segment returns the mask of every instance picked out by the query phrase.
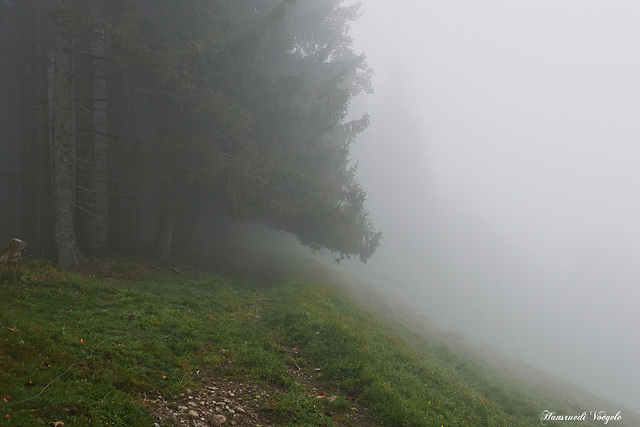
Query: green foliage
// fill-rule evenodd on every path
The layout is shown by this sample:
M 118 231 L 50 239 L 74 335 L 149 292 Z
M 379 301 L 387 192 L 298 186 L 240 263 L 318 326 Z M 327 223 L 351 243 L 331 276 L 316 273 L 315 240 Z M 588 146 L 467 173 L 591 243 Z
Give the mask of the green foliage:
M 246 93 L 254 107 L 253 135 L 236 158 L 228 186 L 235 212 L 262 216 L 278 227 L 297 235 L 301 242 L 315 249 L 327 249 L 342 259 L 356 256 L 365 262 L 379 246 L 381 234 L 375 230 L 364 206 L 366 192 L 355 180 L 355 169 L 349 162 L 350 143 L 368 124 L 368 116 L 349 122 L 344 122 L 350 99 L 362 90 L 370 90 L 369 81 L 370 72 L 363 57 L 355 55 L 345 32 L 349 22 L 357 17 L 357 5 L 345 7 L 339 2 L 308 2 L 283 3 L 272 10 L 262 26 L 258 26 L 246 38 L 262 45 L 260 50 L 250 52 L 260 58 L 248 56 L 249 62 L 237 62 L 238 69 L 255 67 L 254 75 L 242 82 L 254 89 Z
M 184 178 L 186 182 L 203 183 L 209 186 L 219 185 L 226 168 L 223 148 L 247 132 L 250 114 L 244 106 L 230 103 L 223 94 L 219 82 L 223 73 L 219 64 L 226 51 L 229 27 L 227 14 L 220 2 L 202 1 L 185 4 L 167 0 L 158 2 L 128 2 L 120 5 L 115 23 L 110 26 L 111 46 L 109 57 L 127 77 L 128 83 L 142 97 L 127 100 L 135 105 L 136 110 L 144 112 L 146 126 L 151 126 L 158 139 L 153 145 L 154 156 L 168 176 Z
M 18 206 L 27 206 L 24 188 L 35 187 L 31 204 L 46 203 L 35 214 L 41 228 L 23 220 L 25 229 L 52 229 L 42 233 L 30 240 L 33 248 L 54 248 L 69 266 L 82 260 L 81 252 L 93 253 L 104 248 L 140 247 L 156 240 L 161 257 L 169 257 L 173 242 L 186 253 L 214 247 L 210 234 L 194 244 L 202 230 L 223 228 L 229 216 L 254 216 L 298 236 L 301 242 L 317 250 L 328 249 L 337 259 L 357 257 L 365 262 L 376 250 L 381 240 L 365 208 L 365 190 L 357 183 L 349 145 L 368 124 L 368 116 L 348 120 L 350 100 L 362 91 L 371 92 L 370 71 L 364 56 L 354 53 L 348 27 L 359 15 L 359 2 L 343 0 L 190 0 L 55 1 L 3 2 L 4 22 L 20 46 L 8 45 L 1 59 L 9 61 L 7 81 L 19 81 L 7 102 L 16 105 L 16 136 L 11 162 L 28 164 L 22 153 L 38 154 L 54 163 L 38 162 L 39 174 L 24 174 L 24 182 L 12 186 Z M 64 132 L 55 132 L 50 156 L 47 125 L 51 117 Z M 57 183 L 50 189 L 65 196 L 53 199 L 33 176 Z M 47 94 L 56 89 L 58 103 L 47 102 Z
M 355 180 L 355 168 L 350 164 L 349 145 L 368 124 L 368 117 L 345 123 L 350 99 L 363 90 L 370 90 L 370 72 L 363 57 L 352 53 L 347 24 L 357 18 L 358 5 L 342 6 L 342 1 L 201 1 L 186 3 L 165 0 L 158 2 L 127 2 L 120 6 L 117 24 L 111 26 L 112 41 L 111 57 L 141 90 L 145 102 L 137 107 L 146 112 L 159 136 L 153 151 L 164 174 L 194 185 L 205 192 L 223 192 L 231 210 L 236 216 L 253 215 L 268 219 L 274 226 L 295 233 L 302 242 L 316 249 L 326 248 L 341 258 L 356 256 L 365 261 L 377 249 L 381 236 L 375 229 L 364 206 L 365 191 Z

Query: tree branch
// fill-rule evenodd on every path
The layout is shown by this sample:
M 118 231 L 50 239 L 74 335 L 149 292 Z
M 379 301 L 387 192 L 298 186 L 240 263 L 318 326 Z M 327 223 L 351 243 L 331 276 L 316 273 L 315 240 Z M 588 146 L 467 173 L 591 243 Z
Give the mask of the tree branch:
M 74 203 L 73 206 L 78 209 L 97 219 L 115 223 L 119 223 L 119 221 L 97 215 L 94 213 Z

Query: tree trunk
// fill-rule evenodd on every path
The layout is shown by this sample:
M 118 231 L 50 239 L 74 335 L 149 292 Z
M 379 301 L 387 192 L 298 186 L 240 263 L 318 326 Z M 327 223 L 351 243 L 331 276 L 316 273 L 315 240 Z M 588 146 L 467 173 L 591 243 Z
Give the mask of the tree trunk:
M 20 45 L 16 43 L 22 30 L 20 16 L 21 5 L 0 1 L 0 77 L 0 141 L 0 243 L 14 235 L 22 235 L 21 223 L 21 205 L 20 201 L 21 185 L 20 172 L 21 138 L 19 125 L 20 121 L 19 113 L 20 97 L 19 88 L 23 80 L 20 67 L 22 60 Z
M 40 43 L 38 48 L 40 68 L 39 89 L 39 97 L 37 111 L 38 121 L 36 125 L 38 130 L 37 136 L 39 145 L 38 154 L 38 214 L 39 218 L 38 235 L 39 253 L 53 259 L 55 248 L 52 185 L 50 129 L 49 88 L 48 78 L 52 66 L 47 55 L 48 45 L 46 41 L 46 31 L 40 30 Z M 39 15 L 44 23 L 42 16 L 44 12 L 39 10 Z
M 173 241 L 173 235 L 177 218 L 177 190 L 175 180 L 171 179 L 163 183 L 160 191 L 159 208 L 157 243 L 156 253 L 158 258 L 162 261 L 168 261 L 170 257 Z
M 57 260 L 62 266 L 69 267 L 81 263 L 84 259 L 77 246 L 75 232 L 75 211 L 74 170 L 75 162 L 72 114 L 73 102 L 73 82 L 72 78 L 73 58 L 70 51 L 72 46 L 72 37 L 68 30 L 64 28 L 58 22 L 56 30 L 54 72 L 52 135 L 51 153 L 52 157 L 52 186 L 54 222 L 54 236 Z M 58 0 L 57 4 L 60 11 L 68 10 L 66 0 Z
M 49 144 L 48 78 L 47 38 L 46 33 L 47 23 L 44 17 L 43 5 L 38 1 L 22 2 L 20 35 L 22 56 L 20 84 L 21 184 L 21 201 L 22 205 L 21 226 L 21 235 L 30 242 L 31 253 L 40 256 L 52 257 L 53 240 L 50 184 L 51 186 Z
M 75 102 L 76 160 L 78 164 L 75 175 L 76 183 L 76 219 L 75 223 L 79 246 L 86 254 L 95 255 L 97 248 L 97 221 L 98 217 L 96 207 L 97 202 L 96 193 L 96 176 L 107 173 L 96 168 L 95 150 L 94 107 L 93 85 L 94 77 L 92 56 L 82 53 L 74 56 L 74 73 L 76 77 L 74 83 Z M 91 52 L 90 33 L 75 38 L 74 47 L 82 52 Z
M 21 226 L 20 236 L 31 242 L 39 242 L 38 211 L 38 150 L 39 146 L 38 133 L 38 110 L 37 106 L 40 82 L 38 56 L 38 28 L 42 23 L 38 21 L 35 2 L 25 2 L 20 5 L 23 9 L 20 19 L 20 48 L 22 52 L 19 81 L 20 97 L 19 101 L 20 127 L 20 166 L 21 210 L 20 214 Z

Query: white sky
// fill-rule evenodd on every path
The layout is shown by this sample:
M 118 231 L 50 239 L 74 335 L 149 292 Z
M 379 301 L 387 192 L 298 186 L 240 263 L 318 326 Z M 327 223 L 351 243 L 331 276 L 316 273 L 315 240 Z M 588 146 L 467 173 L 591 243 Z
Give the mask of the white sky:
M 414 282 L 425 276 L 432 281 L 415 288 L 408 285 L 398 293 L 435 320 L 565 377 L 597 394 L 624 404 L 640 413 L 640 346 L 638 329 L 640 298 L 640 1 L 546 0 L 529 1 L 469 0 L 364 0 L 362 20 L 352 26 L 357 51 L 365 51 L 375 74 L 376 97 L 371 101 L 373 129 L 353 151 L 360 161 L 361 180 L 369 192 L 372 215 L 386 232 L 381 258 L 405 244 L 402 235 L 411 236 L 396 223 L 416 226 L 388 202 L 397 196 L 380 166 L 390 157 L 376 158 L 375 146 L 366 143 L 376 138 L 376 112 L 392 92 L 403 91 L 412 110 L 406 113 L 420 121 L 427 133 L 424 142 L 429 154 L 415 179 L 431 182 L 443 211 L 465 218 L 480 243 L 471 243 L 459 232 L 437 234 L 447 248 L 434 253 L 443 272 L 436 274 L 433 265 L 416 255 L 413 262 L 432 265 L 423 275 L 417 265 L 412 273 Z M 452 277 L 443 270 L 463 268 L 472 263 L 467 276 L 458 271 Z M 468 258 L 486 246 L 491 248 L 478 259 Z

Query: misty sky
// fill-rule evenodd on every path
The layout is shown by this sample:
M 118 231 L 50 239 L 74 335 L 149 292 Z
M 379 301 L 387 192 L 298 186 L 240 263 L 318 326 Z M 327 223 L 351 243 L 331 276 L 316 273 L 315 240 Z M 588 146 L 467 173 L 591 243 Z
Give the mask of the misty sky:
M 359 178 L 368 190 L 371 216 L 385 233 L 384 246 L 366 269 L 382 282 L 393 282 L 392 292 L 439 323 L 566 378 L 600 396 L 610 398 L 640 413 L 640 313 L 640 54 L 640 3 L 629 1 L 484 1 L 364 0 L 362 20 L 352 26 L 357 51 L 364 51 L 375 72 L 376 95 L 357 105 L 371 113 L 373 124 L 354 147 L 354 158 L 359 161 Z

